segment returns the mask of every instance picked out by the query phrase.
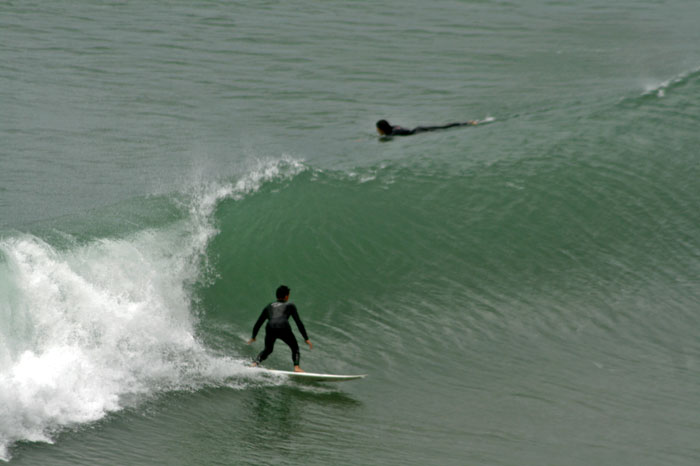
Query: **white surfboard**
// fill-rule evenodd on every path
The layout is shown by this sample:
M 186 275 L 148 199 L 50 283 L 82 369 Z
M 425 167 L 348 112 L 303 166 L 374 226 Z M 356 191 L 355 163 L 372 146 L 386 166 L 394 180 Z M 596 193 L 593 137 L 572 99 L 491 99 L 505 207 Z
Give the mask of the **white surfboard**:
M 270 369 L 264 369 L 264 370 L 273 374 L 285 376 L 293 380 L 313 382 L 337 382 L 353 380 L 364 378 L 368 374 L 350 375 L 322 374 L 318 373 L 285 371 Z

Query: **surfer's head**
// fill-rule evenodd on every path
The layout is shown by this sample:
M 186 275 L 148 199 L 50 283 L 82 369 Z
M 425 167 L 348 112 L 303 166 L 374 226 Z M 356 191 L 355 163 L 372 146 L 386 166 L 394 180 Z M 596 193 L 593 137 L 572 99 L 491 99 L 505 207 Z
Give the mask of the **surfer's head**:
M 376 124 L 377 132 L 381 135 L 390 135 L 392 132 L 392 127 L 387 120 L 379 120 Z
M 290 294 L 290 290 L 287 286 L 283 285 L 282 285 L 277 288 L 276 293 L 276 298 L 280 301 L 285 301 L 287 297 L 288 298 Z

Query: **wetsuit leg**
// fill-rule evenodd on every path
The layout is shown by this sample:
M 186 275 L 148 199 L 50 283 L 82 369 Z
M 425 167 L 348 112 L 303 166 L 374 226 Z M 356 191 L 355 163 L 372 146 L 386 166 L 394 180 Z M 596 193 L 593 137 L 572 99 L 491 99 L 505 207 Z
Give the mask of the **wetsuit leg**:
M 275 342 L 278 337 L 277 332 L 272 329 L 267 328 L 265 338 L 265 346 L 263 350 L 257 356 L 254 361 L 260 363 L 266 359 L 273 351 L 274 346 Z
M 296 339 L 291 329 L 286 329 L 278 336 L 290 347 L 292 354 L 292 358 L 295 366 L 299 365 L 300 359 L 300 353 L 298 344 Z

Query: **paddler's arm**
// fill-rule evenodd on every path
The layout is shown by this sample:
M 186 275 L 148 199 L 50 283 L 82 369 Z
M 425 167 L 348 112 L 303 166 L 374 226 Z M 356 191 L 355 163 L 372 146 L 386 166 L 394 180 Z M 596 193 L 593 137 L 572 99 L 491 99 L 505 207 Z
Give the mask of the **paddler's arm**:
M 299 316 L 295 305 L 291 304 L 290 314 L 294 320 L 305 342 L 309 347 L 311 350 L 313 346 L 309 339 L 304 326 Z

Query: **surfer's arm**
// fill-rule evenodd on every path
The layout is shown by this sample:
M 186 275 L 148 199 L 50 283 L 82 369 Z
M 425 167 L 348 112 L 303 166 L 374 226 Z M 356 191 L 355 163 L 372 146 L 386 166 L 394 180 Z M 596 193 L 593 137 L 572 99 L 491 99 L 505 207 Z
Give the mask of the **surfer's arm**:
M 264 322 L 268 317 L 269 316 L 268 309 L 269 306 L 266 306 L 262 311 L 254 326 L 251 341 L 248 342 L 256 341 L 255 340 L 260 328 Z
M 310 345 L 309 339 L 304 326 L 299 316 L 296 307 L 297 306 L 291 305 L 290 314 L 291 316 L 294 320 L 297 326 L 305 341 L 306 343 Z

